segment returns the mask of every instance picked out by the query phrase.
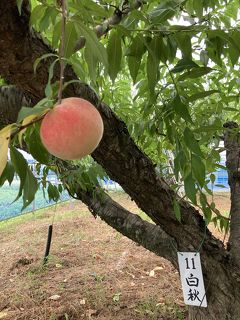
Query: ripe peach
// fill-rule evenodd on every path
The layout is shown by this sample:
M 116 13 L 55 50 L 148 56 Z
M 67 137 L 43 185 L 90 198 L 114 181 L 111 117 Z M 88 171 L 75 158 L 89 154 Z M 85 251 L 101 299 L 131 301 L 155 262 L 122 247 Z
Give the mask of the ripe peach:
M 40 134 L 41 140 L 48 152 L 57 157 L 66 160 L 70 160 L 79 159 L 91 154 L 98 145 L 103 135 L 103 122 L 99 112 L 91 103 L 83 99 L 71 97 L 62 100 L 61 104 L 57 105 L 50 111 L 46 115 L 42 121 L 40 129 Z

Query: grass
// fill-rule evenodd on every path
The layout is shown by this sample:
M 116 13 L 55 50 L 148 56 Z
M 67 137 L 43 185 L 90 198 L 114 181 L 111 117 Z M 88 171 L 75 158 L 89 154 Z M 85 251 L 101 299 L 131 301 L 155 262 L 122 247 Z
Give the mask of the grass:
M 62 221 L 66 219 L 72 219 L 75 217 L 79 216 L 79 210 L 75 209 L 69 210 L 65 212 L 64 211 L 64 215 L 59 215 L 57 214 L 58 210 L 61 210 L 66 204 L 70 204 L 71 200 L 65 202 L 53 205 L 40 209 L 26 213 L 0 221 L 0 231 L 8 230 L 11 229 L 15 229 L 25 223 L 33 221 L 40 220 L 43 222 L 50 222 L 48 212 L 49 214 L 49 210 L 51 210 L 55 211 L 54 220 L 55 221 Z M 85 211 L 81 211 L 81 215 L 90 215 L 89 211 L 86 209 Z
M 185 310 L 179 308 L 171 302 L 167 303 L 159 303 L 158 300 L 157 296 L 154 296 L 143 300 L 139 302 L 135 309 L 141 318 L 145 318 L 153 320 L 157 320 L 161 317 L 165 317 L 170 320 L 169 316 L 173 317 L 170 319 L 183 320 L 184 320 L 186 315 Z

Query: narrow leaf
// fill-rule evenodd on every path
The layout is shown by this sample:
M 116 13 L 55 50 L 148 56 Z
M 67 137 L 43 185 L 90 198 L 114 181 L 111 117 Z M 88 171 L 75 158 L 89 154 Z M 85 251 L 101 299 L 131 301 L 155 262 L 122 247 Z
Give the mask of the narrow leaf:
M 187 101 L 189 102 L 193 102 L 199 99 L 207 97 L 215 93 L 219 93 L 219 90 L 208 90 L 210 91 L 205 91 L 194 94 L 192 96 L 188 97 Z
M 57 57 L 58 60 L 58 55 L 50 53 L 48 53 L 41 56 L 41 57 L 36 59 L 33 66 L 34 73 L 36 73 L 36 70 L 40 62 L 45 59 L 49 57 Z
M 21 11 L 23 0 L 17 0 L 17 5 L 19 13 L 19 15 L 21 15 Z
M 20 183 L 19 190 L 18 194 L 16 198 L 13 202 L 17 201 L 21 196 L 23 191 L 24 186 L 27 173 L 28 164 L 27 163 L 23 156 L 15 147 L 11 146 L 10 147 L 10 152 L 11 160 L 15 169 L 15 170 L 18 175 L 20 179 Z
M 197 203 L 196 196 L 197 191 L 195 187 L 195 182 L 193 178 L 191 172 L 184 180 L 184 185 L 186 196 L 195 204 Z
M 118 32 L 117 31 L 113 29 L 111 32 L 109 39 L 107 48 L 108 60 L 108 66 L 109 64 L 108 71 L 109 75 L 113 83 L 121 67 L 122 53 L 121 39 Z
M 9 125 L 0 131 L 0 176 L 1 176 L 5 167 L 7 163 L 8 152 L 8 148 L 10 139 L 12 126 L 10 125 Z
M 177 95 L 172 102 L 171 105 L 177 114 L 187 122 L 193 123 L 189 112 L 188 109 L 187 105 L 182 102 L 179 96 L 180 95 Z
M 194 154 L 192 154 L 192 168 L 193 174 L 195 178 L 202 188 L 205 182 L 205 166 L 200 157 Z
M 178 77 L 178 81 L 182 81 L 189 78 L 192 79 L 200 77 L 209 73 L 213 71 L 213 69 L 208 67 L 199 67 L 197 68 L 193 68 L 189 71 L 183 74 Z
M 198 141 L 196 140 L 192 131 L 187 127 L 186 127 L 184 131 L 184 140 L 188 148 L 194 153 L 200 156 L 201 158 L 202 154 L 201 149 L 200 149 Z
M 23 193 L 23 206 L 21 210 L 25 209 L 28 205 L 30 205 L 33 200 L 38 189 L 38 185 L 37 180 L 34 176 L 31 170 L 27 166 L 26 176 L 24 184 Z
M 194 68 L 199 67 L 196 63 L 191 60 L 191 59 L 186 58 L 184 59 L 179 60 L 175 67 L 171 70 L 174 73 L 182 72 L 182 71 L 187 69 L 188 70 Z
M 79 39 L 79 37 L 75 28 L 75 26 L 74 22 L 70 21 L 66 24 L 65 37 L 65 41 L 64 56 L 67 60 L 75 51 L 75 48 L 76 44 Z
M 134 84 L 136 81 L 137 77 L 141 63 L 141 58 L 139 58 L 130 56 L 128 57 L 127 58 L 128 65 L 130 73 L 130 74 L 132 78 Z

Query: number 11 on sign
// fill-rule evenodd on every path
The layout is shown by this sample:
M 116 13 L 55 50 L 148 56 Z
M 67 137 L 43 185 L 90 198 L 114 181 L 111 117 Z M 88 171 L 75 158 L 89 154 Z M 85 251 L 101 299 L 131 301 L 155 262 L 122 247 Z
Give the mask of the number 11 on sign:
M 184 299 L 185 304 L 190 305 L 202 307 L 207 307 L 207 303 L 205 290 L 204 285 L 201 265 L 200 258 L 200 254 L 195 252 L 178 252 L 178 258 L 180 274 L 183 293 Z

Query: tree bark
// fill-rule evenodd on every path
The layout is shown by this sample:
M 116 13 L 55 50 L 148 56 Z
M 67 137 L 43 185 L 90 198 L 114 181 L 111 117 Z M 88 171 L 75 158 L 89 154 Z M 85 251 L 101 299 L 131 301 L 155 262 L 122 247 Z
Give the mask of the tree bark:
M 208 230 L 205 236 L 204 227 L 204 222 L 197 210 L 184 201 L 179 202 L 181 208 L 182 222 L 178 222 L 174 215 L 173 206 L 174 193 L 162 177 L 157 174 L 153 163 L 137 146 L 130 136 L 124 122 L 119 119 L 108 106 L 104 104 L 90 87 L 85 84 L 71 84 L 64 93 L 67 96 L 80 96 L 92 102 L 101 113 L 104 123 L 104 136 L 98 148 L 93 154 L 94 159 L 103 166 L 111 178 L 118 182 L 137 204 L 169 237 L 174 239 L 177 245 L 177 249 L 181 251 L 197 251 L 204 238 L 201 250 L 202 265 L 209 307 L 205 309 L 191 309 L 191 319 L 239 319 L 240 310 L 239 283 L 240 275 L 234 264 L 228 258 L 228 253 L 221 242 L 212 236 Z M 29 99 L 31 103 L 35 103 L 44 96 L 44 89 L 47 82 L 50 59 L 40 64 L 37 74 L 33 74 L 33 64 L 36 59 L 46 53 L 52 52 L 51 48 L 45 43 L 38 34 L 28 28 L 29 16 L 28 1 L 24 0 L 20 18 L 15 0 L 0 1 L 0 16 L 1 20 L 0 31 L 0 73 L 8 83 L 17 85 Z M 99 209 L 99 205 L 85 195 L 82 199 L 86 202 L 92 211 Z M 76 78 L 71 68 L 67 67 L 65 77 L 67 81 Z M 9 114 L 5 113 L 1 118 L 2 124 L 8 121 Z M 109 210 L 103 210 L 102 216 L 107 222 Z M 113 219 L 111 223 L 116 229 L 118 220 Z M 121 217 L 122 225 L 127 217 L 122 212 Z M 56 67 L 55 80 L 60 70 Z M 121 210 L 117 207 L 119 215 Z
M 229 250 L 231 258 L 236 265 L 240 266 L 240 209 L 240 136 L 239 127 L 237 123 L 233 122 L 229 122 L 224 125 L 226 129 L 224 137 L 224 142 L 226 150 L 226 164 L 228 172 L 228 182 L 230 186 L 231 196 L 230 221 L 230 235 L 228 245 Z

